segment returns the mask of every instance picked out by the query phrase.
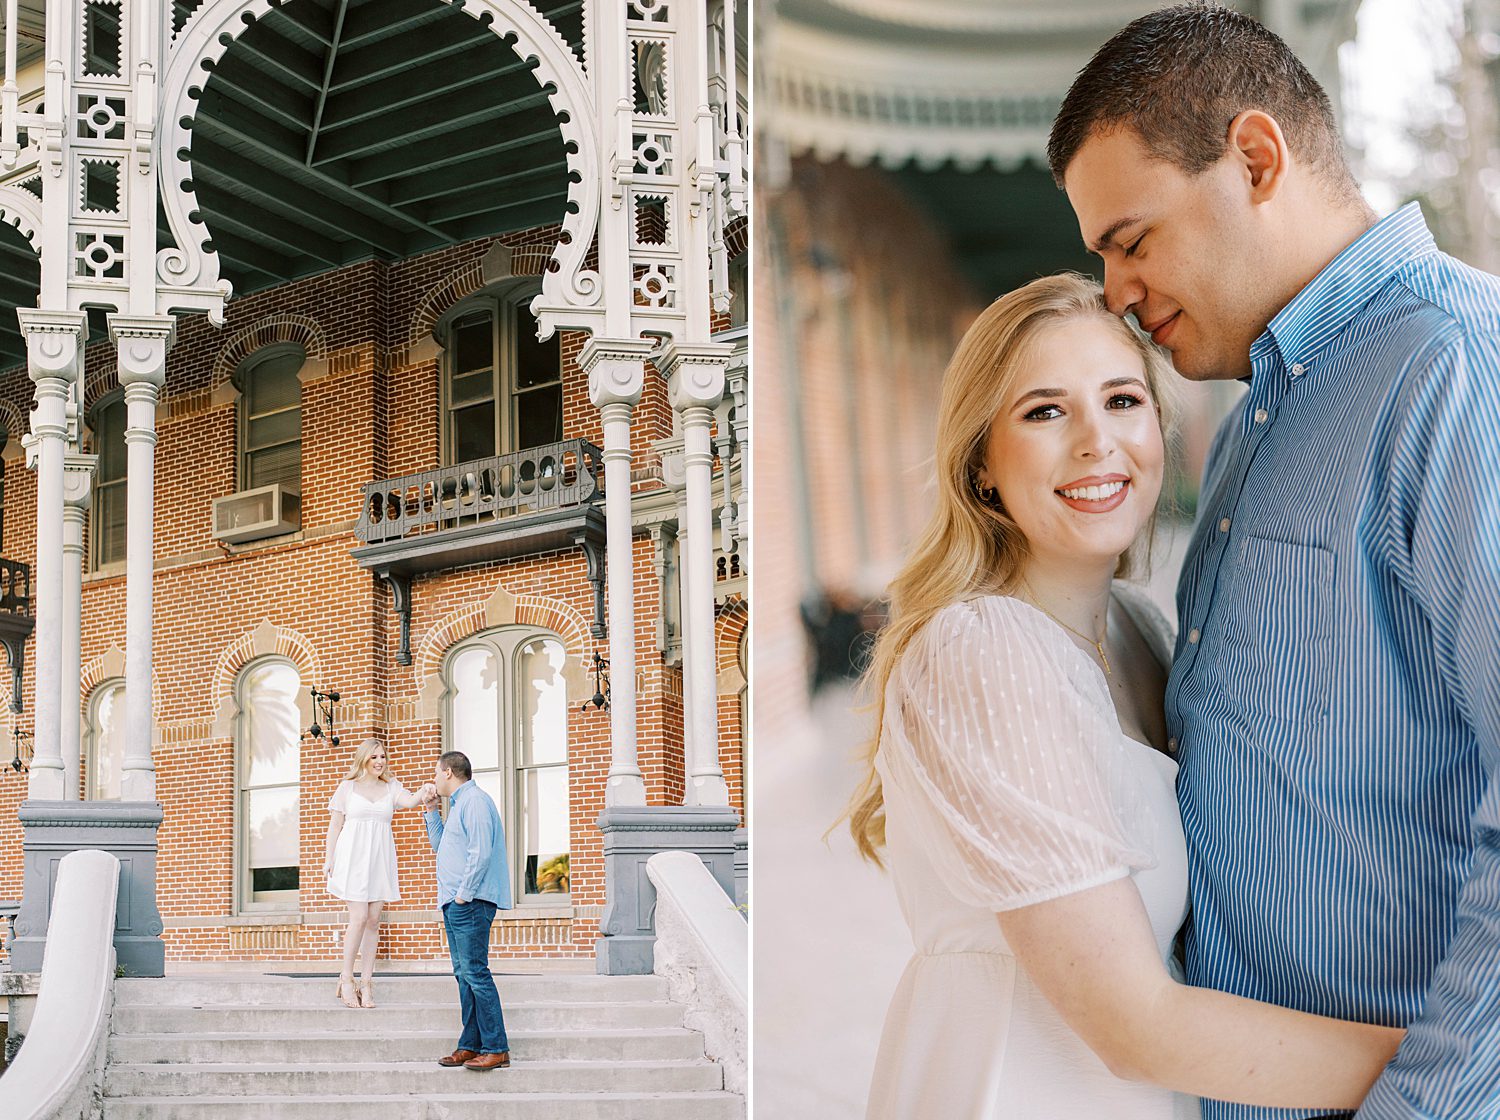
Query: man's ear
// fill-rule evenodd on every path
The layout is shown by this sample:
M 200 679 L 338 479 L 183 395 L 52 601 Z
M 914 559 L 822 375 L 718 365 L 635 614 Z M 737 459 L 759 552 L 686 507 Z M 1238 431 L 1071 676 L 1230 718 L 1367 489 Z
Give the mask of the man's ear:
M 1271 201 L 1283 186 L 1291 169 L 1291 156 L 1283 131 L 1275 118 L 1260 110 L 1241 111 L 1230 123 L 1227 136 L 1228 148 L 1243 170 L 1244 180 L 1250 193 L 1250 202 L 1257 204 Z

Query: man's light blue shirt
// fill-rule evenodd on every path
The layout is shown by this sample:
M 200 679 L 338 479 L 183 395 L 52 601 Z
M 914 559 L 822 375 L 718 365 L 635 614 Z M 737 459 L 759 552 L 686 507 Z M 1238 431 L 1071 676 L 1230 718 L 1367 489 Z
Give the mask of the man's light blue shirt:
M 493 800 L 472 779 L 461 784 L 450 797 L 446 823 L 436 808 L 424 814 L 429 840 L 435 852 L 439 908 L 459 897 L 468 902 L 479 898 L 492 903 L 499 909 L 512 909 L 513 902 L 504 829 Z
M 1411 1028 L 1359 1114 L 1360 1120 L 1500 1119 L 1500 615 L 1500 281 L 1438 251 L 1415 203 L 1386 218 L 1350 245 L 1280 312 L 1252 347 L 1250 392 L 1218 433 L 1206 476 L 1197 526 L 1179 584 L 1179 643 L 1167 698 L 1169 729 L 1180 751 L 1179 794 L 1189 848 L 1193 914 L 1185 943 L 1189 982 L 1324 1015 Z M 1329 1110 L 1270 1110 L 1205 1102 L 1205 1120 L 1318 1116 Z

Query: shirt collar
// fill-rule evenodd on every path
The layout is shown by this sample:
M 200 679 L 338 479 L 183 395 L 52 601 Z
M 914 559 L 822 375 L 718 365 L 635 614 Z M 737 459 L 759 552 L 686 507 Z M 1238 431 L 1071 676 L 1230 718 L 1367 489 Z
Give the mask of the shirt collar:
M 1274 349 L 1279 351 L 1285 368 L 1295 376 L 1310 365 L 1326 345 L 1336 337 L 1394 273 L 1414 259 L 1438 251 L 1417 202 L 1412 202 L 1378 222 L 1345 248 L 1271 320 L 1265 332 L 1252 345 L 1250 356 L 1256 368 Z
M 472 778 L 463 783 L 451 794 L 449 799 L 450 807 L 458 801 L 474 783 Z

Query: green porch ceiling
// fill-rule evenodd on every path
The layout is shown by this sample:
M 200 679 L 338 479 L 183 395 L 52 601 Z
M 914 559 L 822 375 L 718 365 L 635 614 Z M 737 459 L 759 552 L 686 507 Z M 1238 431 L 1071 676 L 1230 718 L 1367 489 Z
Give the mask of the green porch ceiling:
M 193 189 L 224 275 L 242 295 L 370 259 L 397 260 L 455 243 L 562 220 L 569 182 L 563 141 L 545 91 L 506 40 L 479 21 L 437 0 L 290 0 L 269 10 L 234 42 L 211 72 L 189 134 Z M 8 227 L 0 237 L 0 366 L 25 361 L 13 307 L 34 305 L 39 276 L 35 258 L 20 235 Z M 581 0 L 537 0 L 533 3 L 581 57 L 583 8 Z M 174 3 L 174 24 L 180 29 L 200 3 Z M 159 241 L 172 244 L 163 213 L 158 215 Z

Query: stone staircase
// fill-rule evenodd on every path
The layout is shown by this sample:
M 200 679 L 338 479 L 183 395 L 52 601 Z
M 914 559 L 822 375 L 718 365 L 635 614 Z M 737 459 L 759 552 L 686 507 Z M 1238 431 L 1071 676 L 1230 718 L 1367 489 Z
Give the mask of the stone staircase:
M 497 977 L 511 1047 L 512 1067 L 485 1072 L 440 1068 L 435 1060 L 454 1049 L 460 1027 L 456 984 L 449 976 L 376 978 L 377 1008 L 351 1010 L 334 1000 L 334 979 L 212 976 L 117 980 L 102 1094 L 104 1120 L 323 1120 L 330 1117 L 386 1120 L 743 1120 L 743 1099 L 724 1091 L 722 1069 L 704 1056 L 702 1035 L 684 1028 L 684 1008 L 667 1001 L 665 982 L 654 976 L 618 977 L 561 974 Z

